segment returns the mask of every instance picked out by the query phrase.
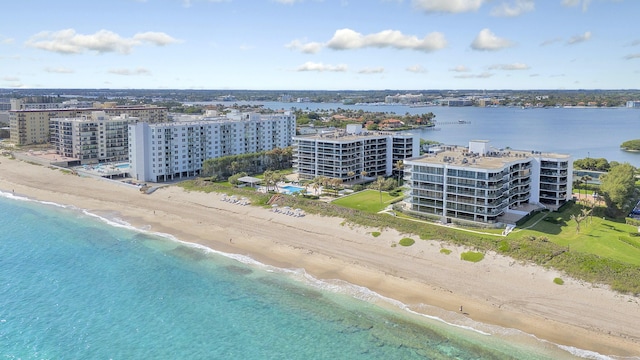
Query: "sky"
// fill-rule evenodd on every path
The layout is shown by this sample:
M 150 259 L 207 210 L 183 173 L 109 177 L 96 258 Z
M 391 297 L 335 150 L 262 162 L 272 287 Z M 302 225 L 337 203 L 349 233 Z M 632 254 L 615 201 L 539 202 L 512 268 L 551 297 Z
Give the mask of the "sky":
M 77 1 L 23 0 L 3 2 L 0 26 L 0 88 L 206 89 L 253 90 L 363 90 L 514 89 L 638 89 L 640 85 L 640 1 L 636 0 L 137 0 Z

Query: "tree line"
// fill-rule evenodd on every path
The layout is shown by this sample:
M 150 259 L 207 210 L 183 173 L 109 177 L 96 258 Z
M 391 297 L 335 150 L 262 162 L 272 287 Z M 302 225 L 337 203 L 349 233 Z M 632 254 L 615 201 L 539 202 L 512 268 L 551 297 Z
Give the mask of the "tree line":
M 600 184 L 597 188 L 599 195 L 603 197 L 606 205 L 606 212 L 608 216 L 615 217 L 626 216 L 633 208 L 640 195 L 640 191 L 636 186 L 636 176 L 639 170 L 628 163 L 621 164 L 614 161 L 609 162 L 603 158 L 588 158 L 574 160 L 574 169 L 579 169 L 606 172 L 599 177 Z M 582 187 L 582 183 L 586 186 L 592 179 L 588 174 L 587 175 L 574 179 L 574 188 Z
M 292 165 L 293 153 L 292 147 L 276 148 L 272 150 L 253 153 L 233 155 L 208 159 L 204 161 L 202 169 L 202 175 L 206 177 L 210 177 L 214 180 L 226 180 L 231 176 L 239 173 L 254 174 L 258 174 L 268 170 L 281 170 L 291 168 Z

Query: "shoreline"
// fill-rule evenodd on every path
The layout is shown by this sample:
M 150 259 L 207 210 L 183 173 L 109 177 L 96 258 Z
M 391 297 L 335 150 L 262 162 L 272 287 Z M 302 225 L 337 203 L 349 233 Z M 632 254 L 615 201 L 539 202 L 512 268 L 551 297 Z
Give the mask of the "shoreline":
M 264 264 L 289 269 L 302 269 L 319 280 L 337 279 L 369 289 L 381 296 L 399 301 L 417 313 L 428 312 L 432 307 L 453 318 L 459 317 L 462 323 L 466 316 L 476 322 L 518 330 L 554 344 L 573 347 L 611 356 L 637 356 L 640 352 L 640 311 L 639 299 L 565 277 L 556 271 L 517 263 L 513 260 L 496 254 L 488 254 L 480 263 L 467 263 L 458 258 L 463 249 L 435 240 L 419 240 L 411 247 L 390 247 L 405 235 L 386 228 L 377 239 L 370 235 L 370 229 L 342 224 L 342 219 L 313 215 L 297 218 L 275 213 L 260 207 L 237 205 L 221 201 L 219 194 L 187 192 L 176 186 L 163 187 L 146 196 L 135 189 L 96 179 L 77 177 L 44 167 L 4 158 L 0 162 L 0 189 L 38 200 L 74 206 L 96 214 L 120 218 L 137 228 L 143 228 L 153 232 L 169 234 L 185 242 L 198 244 L 224 253 L 244 255 Z M 552 284 L 553 277 L 563 277 L 565 285 Z M 451 255 L 444 255 L 438 251 L 443 246 L 453 251 Z M 458 306 L 464 306 L 464 316 L 459 314 Z

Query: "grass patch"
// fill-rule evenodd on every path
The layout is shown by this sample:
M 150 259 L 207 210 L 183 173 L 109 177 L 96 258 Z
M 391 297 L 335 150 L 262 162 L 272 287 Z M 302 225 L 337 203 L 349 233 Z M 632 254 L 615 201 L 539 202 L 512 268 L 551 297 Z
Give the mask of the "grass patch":
M 400 245 L 405 246 L 410 246 L 414 244 L 415 242 L 416 241 L 411 238 L 402 238 L 399 242 Z
M 584 207 L 579 204 L 569 204 L 560 212 L 548 213 L 546 218 L 542 221 L 535 223 L 534 218 L 522 226 L 531 228 L 519 232 L 510 234 L 509 238 L 545 237 L 551 242 L 568 249 L 572 252 L 579 252 L 634 265 L 640 267 L 640 241 L 627 236 L 631 233 L 637 233 L 637 228 L 627 224 L 604 219 L 600 216 L 591 216 L 580 222 L 580 231 L 577 232 L 577 223 L 569 217 L 573 214 L 578 216 Z
M 373 231 L 375 232 L 371 232 L 371 235 L 374 237 L 379 237 L 381 234 L 381 232 L 377 231 Z
M 555 278 L 554 278 L 553 282 L 558 285 L 563 285 L 564 283 L 563 279 L 557 277 Z
M 401 198 L 401 196 L 392 197 L 388 192 L 381 192 L 374 190 L 368 189 L 342 197 L 332 201 L 333 204 L 348 208 L 359 210 L 370 213 L 376 213 L 384 209 L 395 200 Z
M 463 260 L 471 262 L 478 262 L 484 259 L 484 254 L 479 252 L 474 252 L 468 251 L 470 252 L 463 252 L 461 255 L 461 260 Z
M 511 249 L 511 247 L 508 241 L 507 240 L 503 240 L 498 243 L 498 248 L 497 250 L 502 253 L 506 253 L 510 251 Z
M 440 253 L 447 255 L 451 254 L 452 250 L 444 248 L 441 248 L 440 251 Z
M 427 222 L 406 220 L 409 216 L 398 211 L 396 216 L 391 216 L 304 198 L 300 197 L 285 196 L 278 201 L 279 205 L 302 209 L 307 213 L 344 219 L 344 223 L 377 229 L 391 228 L 405 234 L 416 234 L 420 239 L 431 240 L 437 239 L 452 245 L 468 247 L 482 252 L 495 251 L 519 261 L 530 262 L 541 266 L 554 268 L 574 278 L 589 282 L 608 285 L 614 290 L 625 293 L 640 294 L 640 247 L 637 242 L 640 238 L 630 235 L 637 232 L 637 227 L 625 223 L 619 220 L 602 219 L 602 209 L 595 208 L 594 217 L 583 220 L 579 234 L 576 230 L 576 222 L 570 219 L 570 214 L 579 214 L 582 208 L 580 204 L 569 204 L 557 212 L 543 212 L 534 215 L 521 225 L 506 238 L 465 231 L 451 227 L 438 226 Z M 261 194 L 254 190 L 231 188 L 225 187 L 213 182 L 197 179 L 177 183 L 187 191 L 216 192 L 244 196 L 250 199 L 253 205 L 264 206 L 273 194 Z M 364 192 L 372 195 L 371 201 L 380 204 L 379 193 L 374 190 Z M 538 221 L 547 216 L 551 217 L 553 221 Z

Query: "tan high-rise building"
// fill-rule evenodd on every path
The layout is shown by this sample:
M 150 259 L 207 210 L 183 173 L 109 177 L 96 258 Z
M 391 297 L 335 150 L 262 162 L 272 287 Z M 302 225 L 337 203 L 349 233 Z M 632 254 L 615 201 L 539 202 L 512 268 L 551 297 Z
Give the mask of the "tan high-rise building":
M 107 116 L 119 116 L 125 114 L 137 118 L 141 121 L 151 123 L 160 123 L 168 121 L 168 109 L 165 107 L 149 106 L 130 106 L 103 108 L 78 108 L 56 109 L 43 109 L 13 110 L 9 111 L 10 133 L 10 141 L 19 146 L 50 143 L 50 119 L 55 118 L 68 118 L 91 117 L 92 111 L 104 111 Z

